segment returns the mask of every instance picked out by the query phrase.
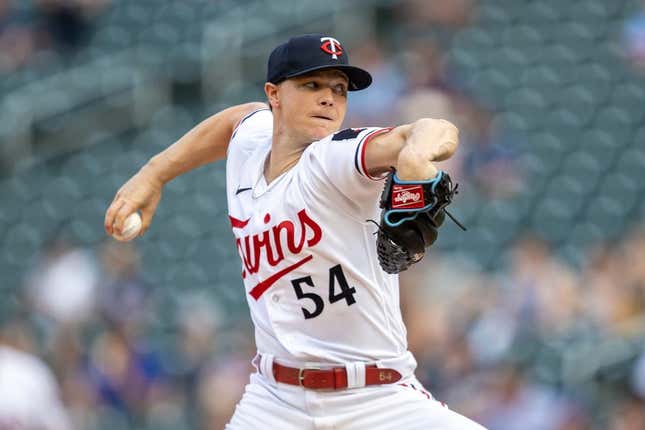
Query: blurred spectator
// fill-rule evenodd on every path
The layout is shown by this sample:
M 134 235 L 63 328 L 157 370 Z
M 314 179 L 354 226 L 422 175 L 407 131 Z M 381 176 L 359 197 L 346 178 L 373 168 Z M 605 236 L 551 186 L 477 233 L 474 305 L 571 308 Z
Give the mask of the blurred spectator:
M 475 0 L 434 0 L 430 2 L 423 0 L 407 0 L 401 3 L 401 17 L 403 22 L 412 27 L 421 30 L 426 28 L 431 25 L 440 25 L 450 27 L 462 27 L 471 22 L 474 12 L 474 8 Z
M 149 407 L 156 403 L 152 401 L 164 392 L 165 374 L 159 354 L 146 339 L 127 337 L 125 333 L 114 327 L 109 327 L 96 337 L 90 346 L 87 377 L 96 395 L 97 406 L 110 410 L 112 414 L 120 415 L 131 425 L 144 424 Z
M 32 23 L 30 18 L 26 13 L 16 10 L 13 0 L 0 0 L 0 74 L 11 72 L 27 62 L 36 49 L 35 36 L 32 27 Z
M 473 353 L 466 339 L 466 333 L 481 310 L 484 280 L 475 269 L 466 262 L 450 259 L 434 253 L 432 257 L 406 271 L 401 277 L 401 298 L 403 314 L 408 332 L 409 348 L 414 354 L 419 364 L 418 379 L 438 398 L 443 401 L 449 390 L 473 371 L 475 365 Z M 459 312 L 451 312 L 450 309 L 459 309 Z
M 639 317 L 645 310 L 643 284 L 638 278 L 642 269 L 642 263 L 631 259 L 644 251 L 636 246 L 629 246 L 625 247 L 604 245 L 597 248 L 591 255 L 583 274 L 583 281 L 589 294 L 585 296 L 586 313 L 599 325 L 616 333 L 624 332 L 629 335 L 634 329 L 633 322 L 638 323 Z
M 147 324 L 154 319 L 154 302 L 149 298 L 154 289 L 141 278 L 139 270 L 140 257 L 133 243 L 121 243 L 108 238 L 100 247 L 101 277 L 98 294 L 97 307 L 100 311 L 100 331 L 92 340 L 86 362 L 86 370 L 81 366 L 97 407 L 134 425 L 138 423 L 146 423 L 150 418 L 162 422 L 167 411 L 160 407 L 173 395 L 172 390 L 168 391 L 166 373 L 158 347 L 146 334 Z
M 150 299 L 152 286 L 147 284 L 142 278 L 139 269 L 140 257 L 137 250 L 132 242 L 124 243 L 109 239 L 102 245 L 99 253 L 102 271 L 98 292 L 98 307 L 106 321 L 119 327 L 127 333 L 137 334 L 146 320 L 150 318 L 153 304 Z
M 559 395 L 553 388 L 528 381 L 519 369 L 513 366 L 500 368 L 495 374 L 493 385 L 486 394 L 490 396 L 488 410 L 482 420 L 482 424 L 492 430 L 557 430 L 564 429 L 573 424 L 572 417 L 576 416 L 576 410 L 566 399 Z
M 573 270 L 565 262 L 558 259 L 553 255 L 549 245 L 543 240 L 537 237 L 529 235 L 524 237 L 517 241 L 512 250 L 512 262 L 506 281 L 507 304 L 524 329 L 529 331 L 557 333 L 565 330 L 573 323 L 578 315 L 580 303 L 579 278 Z
M 201 427 L 205 430 L 215 430 L 222 429 L 232 416 L 236 405 L 241 398 L 251 370 L 248 356 L 239 355 L 232 355 L 221 358 L 215 362 L 211 362 L 211 366 L 205 369 L 202 375 L 198 386 L 199 404 L 202 418 Z
M 636 361 L 632 371 L 631 382 L 632 388 L 637 396 L 638 396 L 645 401 L 645 346 L 642 352 L 639 357 Z
M 247 322 L 231 331 L 222 343 L 229 343 L 231 351 L 223 355 L 219 355 L 206 366 L 201 373 L 197 390 L 201 419 L 200 428 L 204 430 L 217 430 L 222 429 L 232 416 L 236 405 L 241 398 L 245 387 L 249 380 L 250 373 L 254 370 L 251 365 L 251 360 L 256 351 L 250 329 Z
M 354 92 L 348 99 L 348 108 L 345 123 L 347 127 L 360 126 L 393 126 L 393 111 L 404 88 L 403 77 L 392 56 L 388 56 L 386 48 L 376 40 L 366 40 L 356 44 L 352 52 L 352 60 L 369 70 L 374 79 L 369 92 Z
M 515 140 L 509 138 L 487 110 L 461 90 L 456 82 L 451 81 L 450 74 L 445 68 L 445 58 L 439 46 L 433 39 L 420 38 L 409 41 L 404 56 L 407 88 L 397 107 L 401 123 L 408 123 L 419 117 L 446 118 L 457 125 L 460 130 L 461 148 L 453 158 L 441 163 L 442 169 L 449 171 L 455 179 L 470 181 L 479 188 L 479 192 L 488 196 L 501 197 L 511 194 L 520 189 L 521 179 L 515 161 L 517 151 L 511 150 L 518 145 Z
M 623 26 L 623 42 L 625 53 L 627 57 L 635 68 L 641 71 L 645 71 L 645 10 L 643 10 L 626 20 Z
M 218 329 L 221 323 L 221 311 L 215 306 L 202 294 L 189 294 L 181 297 L 178 310 L 179 330 L 175 347 L 178 353 L 177 358 L 176 380 L 186 399 L 186 408 L 190 417 L 189 421 L 193 428 L 198 428 L 204 414 L 209 415 L 203 409 L 200 398 L 201 386 L 209 373 L 216 350 L 216 346 L 220 341 Z
M 42 36 L 55 48 L 64 51 L 72 51 L 81 46 L 89 37 L 91 25 L 91 18 L 107 4 L 108 0 L 36 0 L 36 9 L 41 21 Z
M 111 0 L 36 0 L 32 3 L 22 4 L 17 0 L 0 0 L 0 74 L 9 73 L 29 63 L 34 54 L 51 49 L 66 52 L 72 52 L 84 44 L 90 36 L 93 19 L 107 7 Z
M 32 303 L 37 312 L 59 324 L 68 325 L 75 325 L 86 321 L 93 316 L 93 312 L 95 308 L 95 298 L 98 281 L 98 272 L 93 255 L 85 249 L 74 246 L 69 239 L 63 236 L 57 236 L 44 245 L 40 259 L 30 272 L 27 278 L 28 292 Z
M 59 396 L 57 383 L 53 374 L 42 360 L 22 349 L 23 346 L 31 344 L 33 341 L 29 335 L 25 333 L 25 328 L 18 320 L 5 324 L 0 323 L 0 429 L 51 430 L 66 430 L 72 428 L 66 412 Z
M 634 398 L 628 398 L 617 405 L 612 415 L 609 428 L 612 430 L 642 430 L 645 426 L 645 401 Z

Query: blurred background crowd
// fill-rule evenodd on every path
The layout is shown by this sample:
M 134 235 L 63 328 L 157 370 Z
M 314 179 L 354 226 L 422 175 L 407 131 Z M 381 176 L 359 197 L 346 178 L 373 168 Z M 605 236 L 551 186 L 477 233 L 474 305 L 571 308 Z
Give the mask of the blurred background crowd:
M 493 430 L 640 430 L 645 428 L 645 142 L 645 4 L 638 0 L 305 0 L 295 3 L 284 0 L 0 0 L 0 305 L 0 429 L 221 429 L 230 417 L 248 379 L 255 348 L 233 238 L 227 226 L 223 163 L 218 162 L 170 182 L 149 233 L 127 245 L 103 236 L 103 213 L 119 186 L 150 157 L 170 144 L 198 121 L 228 105 L 263 98 L 264 67 L 271 48 L 294 33 L 315 32 L 332 33 L 349 48 L 352 62 L 372 71 L 375 83 L 367 91 L 350 94 L 347 126 L 395 125 L 424 116 L 448 118 L 460 127 L 462 142 L 457 156 L 441 164 L 461 185 L 454 212 L 470 229 L 465 233 L 448 224 L 426 259 L 401 277 L 402 304 L 411 349 L 419 362 L 418 377 L 438 399 Z

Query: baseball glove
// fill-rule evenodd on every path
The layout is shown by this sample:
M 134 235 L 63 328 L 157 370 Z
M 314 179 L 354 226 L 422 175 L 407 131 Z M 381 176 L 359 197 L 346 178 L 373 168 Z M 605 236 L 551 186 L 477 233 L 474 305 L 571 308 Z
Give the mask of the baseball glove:
M 380 202 L 382 210 L 377 240 L 377 250 L 379 262 L 384 271 L 391 274 L 395 274 L 408 269 L 410 265 L 419 261 L 423 258 L 426 248 L 432 245 L 437 239 L 438 231 L 447 214 L 460 228 L 465 229 L 446 209 L 457 192 L 457 185 L 453 186 L 450 176 L 445 172 L 439 171 L 434 179 L 423 181 L 404 181 L 399 179 L 394 170 L 387 177 Z

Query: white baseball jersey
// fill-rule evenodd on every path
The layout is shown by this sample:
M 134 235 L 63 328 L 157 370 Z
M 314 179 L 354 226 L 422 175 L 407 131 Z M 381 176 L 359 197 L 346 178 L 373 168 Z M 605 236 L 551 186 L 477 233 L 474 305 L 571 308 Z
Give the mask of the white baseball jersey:
M 271 148 L 273 121 L 272 113 L 266 108 L 245 117 L 232 135 L 227 156 L 227 190 L 229 217 L 242 263 L 242 274 L 251 315 L 255 328 L 256 345 L 260 353 L 269 353 L 286 360 L 301 362 L 337 363 L 351 361 L 371 361 L 400 357 L 407 352 L 406 330 L 401 317 L 397 275 L 387 275 L 379 266 L 376 253 L 375 225 L 366 220 L 379 220 L 378 200 L 384 183 L 368 176 L 364 162 L 365 149 L 371 138 L 388 130 L 380 128 L 347 129 L 310 144 L 294 167 L 267 185 L 263 172 Z
M 383 185 L 382 181 L 370 178 L 365 169 L 364 152 L 371 138 L 388 130 L 380 128 L 347 129 L 310 144 L 295 166 L 268 184 L 263 176 L 264 166 L 271 149 L 273 116 L 267 108 L 248 115 L 234 132 L 227 154 L 227 190 L 230 221 L 242 261 L 242 275 L 255 330 L 256 344 L 262 359 L 255 363 L 260 372 L 253 374 L 226 430 L 242 430 L 271 427 L 288 430 L 319 429 L 389 429 L 486 430 L 475 423 L 450 410 L 433 398 L 412 374 L 417 363 L 407 349 L 406 332 L 400 313 L 397 275 L 387 275 L 379 266 L 376 251 L 375 226 L 366 220 L 379 218 L 378 202 Z M 360 362 L 398 369 L 403 376 L 400 382 L 341 391 L 312 390 L 275 382 L 270 366 L 274 359 L 296 367 L 316 365 L 344 365 L 349 368 Z

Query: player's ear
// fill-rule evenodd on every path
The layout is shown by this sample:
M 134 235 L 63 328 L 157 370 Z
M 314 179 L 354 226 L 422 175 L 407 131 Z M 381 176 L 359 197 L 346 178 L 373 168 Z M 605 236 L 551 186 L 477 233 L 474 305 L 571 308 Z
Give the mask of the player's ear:
M 279 89 L 278 85 L 266 81 L 264 88 L 265 93 L 267 97 L 268 102 L 271 108 L 275 108 L 279 106 L 279 99 L 278 95 Z

